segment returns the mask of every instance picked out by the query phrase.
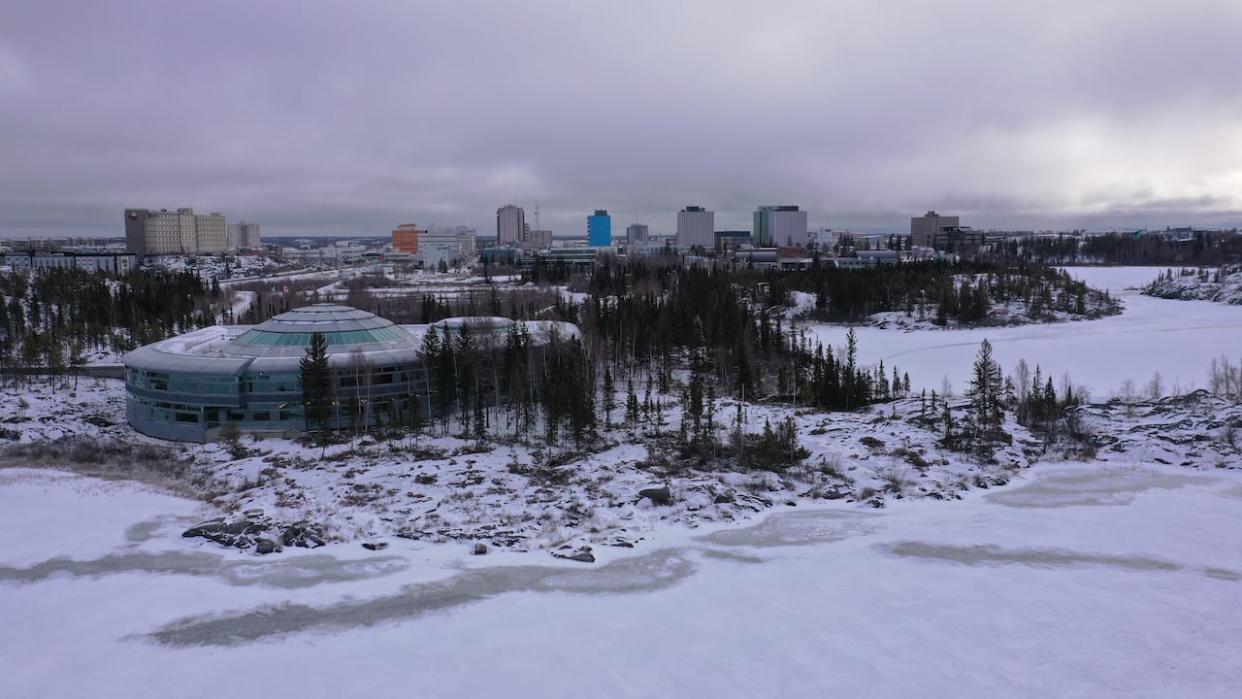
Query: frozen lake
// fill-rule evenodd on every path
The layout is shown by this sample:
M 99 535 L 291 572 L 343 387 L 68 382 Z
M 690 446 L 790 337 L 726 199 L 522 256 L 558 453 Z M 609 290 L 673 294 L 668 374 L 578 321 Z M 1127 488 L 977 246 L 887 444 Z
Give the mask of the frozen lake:
M 749 527 L 662 535 L 659 544 L 629 552 L 608 548 L 600 565 L 558 564 L 542 554 L 465 555 L 464 546 L 396 542 L 376 554 L 346 544 L 265 558 L 186 543 L 176 535 L 200 505 L 127 485 L 26 469 L 0 472 L 0 614 L 0 684 L 11 697 L 337 697 L 341 696 L 754 697 L 1234 696 L 1242 681 L 1242 632 L 1235 615 L 1242 598 L 1242 473 L 1106 464 L 1034 467 L 1007 488 L 975 493 L 962 502 L 896 502 L 885 510 L 786 508 Z
M 957 394 L 967 387 L 971 363 L 981 341 L 987 338 L 1007 374 L 1021 358 L 1033 367 L 1040 364 L 1046 377 L 1050 372 L 1059 386 L 1064 373 L 1069 373 L 1075 384 L 1089 387 L 1094 398 L 1106 398 L 1130 378 L 1141 389 L 1158 369 L 1167 391 L 1177 386 L 1183 391 L 1205 386 L 1210 359 L 1227 353 L 1235 363 L 1242 357 L 1242 307 L 1203 301 L 1182 301 L 1159 299 L 1141 295 L 1134 289 L 1154 279 L 1164 268 L 1146 267 L 1073 267 L 1069 272 L 1094 287 L 1107 289 L 1126 304 L 1123 314 L 1099 320 L 1002 328 L 912 331 L 858 327 L 861 360 L 870 364 L 881 360 L 910 374 L 913 388 L 939 389 L 946 377 Z M 843 346 L 847 329 L 839 326 L 815 325 L 808 328 L 828 345 Z

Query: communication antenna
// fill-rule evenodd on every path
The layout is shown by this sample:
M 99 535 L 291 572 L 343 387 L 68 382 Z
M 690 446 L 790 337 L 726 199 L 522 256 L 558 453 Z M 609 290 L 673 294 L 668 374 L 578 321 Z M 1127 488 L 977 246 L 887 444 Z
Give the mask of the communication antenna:
M 534 214 L 536 221 L 536 230 L 542 230 L 540 223 L 540 217 L 539 204 L 537 200 L 535 207 Z

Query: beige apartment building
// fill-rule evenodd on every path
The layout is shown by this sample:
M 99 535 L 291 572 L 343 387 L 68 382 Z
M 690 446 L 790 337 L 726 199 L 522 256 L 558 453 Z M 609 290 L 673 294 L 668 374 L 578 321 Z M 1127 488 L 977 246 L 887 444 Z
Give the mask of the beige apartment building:
M 222 214 L 214 212 L 206 215 L 195 214 L 192 208 L 181 208 L 173 212 L 166 210 L 126 209 L 124 213 L 127 248 L 129 252 L 145 255 L 187 255 L 220 254 L 230 251 L 228 226 Z

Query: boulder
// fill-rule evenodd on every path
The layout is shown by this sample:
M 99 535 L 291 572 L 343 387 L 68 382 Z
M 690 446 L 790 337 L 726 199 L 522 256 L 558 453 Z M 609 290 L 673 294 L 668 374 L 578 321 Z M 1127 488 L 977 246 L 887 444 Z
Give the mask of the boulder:
M 234 521 L 228 521 L 222 518 L 218 518 L 200 523 L 183 532 L 182 536 L 188 538 L 201 537 L 225 546 L 245 549 L 254 545 L 258 536 L 268 530 L 272 524 L 265 520 L 253 520 L 245 518 Z
M 374 551 L 378 551 L 386 549 L 388 545 L 387 542 L 366 542 L 362 543 L 362 547 L 368 550 Z
M 472 555 L 484 555 L 488 553 L 488 548 L 486 544 L 481 542 L 478 542 L 474 544 L 472 551 Z
M 832 500 L 845 498 L 851 494 L 850 489 L 841 484 L 835 484 L 823 491 L 822 496 L 826 499 Z
M 281 546 L 271 539 L 265 538 L 259 538 L 256 547 L 256 553 L 261 554 L 269 554 L 277 552 L 281 550 Z
M 639 497 L 649 499 L 653 505 L 664 506 L 672 504 L 671 492 L 667 486 L 662 486 L 657 488 L 647 488 L 639 491 Z
M 576 549 L 566 545 L 552 551 L 551 554 L 557 558 L 587 563 L 595 563 L 595 558 L 589 545 L 584 545 Z
M 307 523 L 300 523 L 286 527 L 281 535 L 284 546 L 294 546 L 306 548 L 316 548 L 325 545 L 321 532 Z

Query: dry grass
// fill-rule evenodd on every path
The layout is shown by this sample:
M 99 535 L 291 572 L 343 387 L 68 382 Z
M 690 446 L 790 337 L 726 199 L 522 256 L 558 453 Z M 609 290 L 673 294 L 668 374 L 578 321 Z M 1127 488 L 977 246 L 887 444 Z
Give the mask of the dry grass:
M 12 444 L 0 449 L 0 468 L 54 468 L 88 476 L 112 480 L 129 480 L 143 483 L 181 496 L 210 501 L 219 494 L 217 485 L 206 472 L 194 469 L 192 460 L 179 457 L 174 450 L 152 445 L 130 443 L 117 440 L 91 440 L 75 437 L 67 437 L 55 441 Z

